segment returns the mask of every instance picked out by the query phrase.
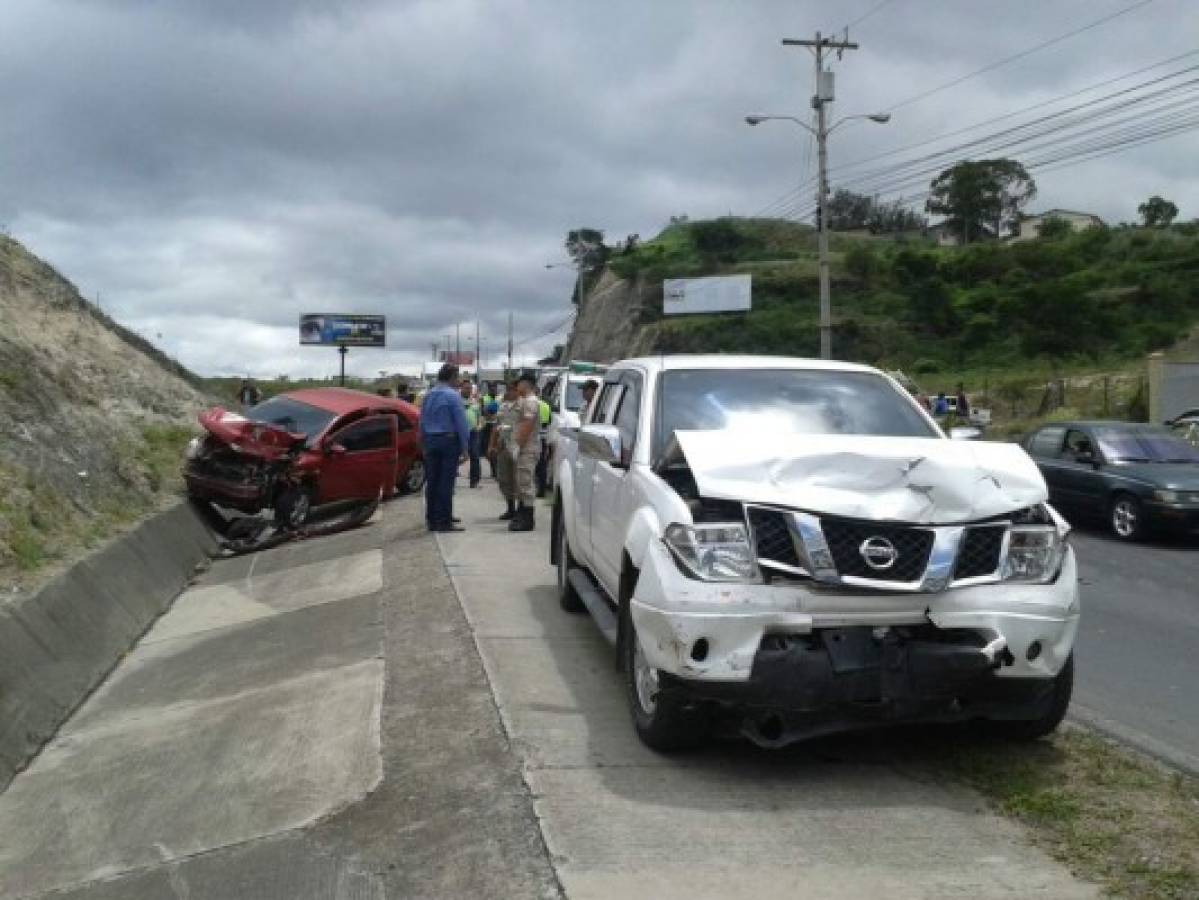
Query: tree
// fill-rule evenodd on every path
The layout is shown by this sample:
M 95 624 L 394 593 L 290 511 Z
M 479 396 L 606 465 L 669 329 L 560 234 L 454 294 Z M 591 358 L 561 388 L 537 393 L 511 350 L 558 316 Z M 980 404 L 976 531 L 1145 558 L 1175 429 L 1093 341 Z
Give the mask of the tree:
M 1020 163 L 1009 159 L 961 161 L 939 174 L 931 183 L 926 208 L 929 213 L 945 216 L 951 227 L 961 234 L 963 243 L 970 243 L 990 232 L 998 237 L 1006 226 L 1014 225 L 1021 209 L 1036 193 L 1035 182 Z
M 829 230 L 842 231 L 863 229 L 867 227 L 874 205 L 873 199 L 867 195 L 859 194 L 843 188 L 838 188 L 827 202 Z
M 1072 226 L 1066 219 L 1055 216 L 1049 216 L 1042 221 L 1038 233 L 1038 238 L 1046 240 L 1057 240 L 1072 234 Z
M 587 281 L 594 280 L 594 273 L 604 266 L 611 254 L 611 248 L 604 243 L 604 233 L 600 230 L 589 228 L 580 228 L 569 231 L 565 241 L 565 248 L 580 273 L 572 297 L 572 302 L 577 305 L 580 301 L 580 287 L 584 294 L 588 287 Z
M 589 228 L 580 228 L 569 231 L 565 243 L 565 247 L 569 255 L 576 265 L 585 268 L 592 268 L 602 263 L 606 260 L 609 250 L 604 243 L 604 233 L 600 230 Z
M 867 229 L 874 233 L 889 233 L 924 229 L 927 223 L 927 218 L 904 206 L 899 200 L 889 203 L 880 203 L 877 199 L 839 187 L 833 194 L 828 203 L 829 229 L 835 231 L 843 231 Z
M 915 231 L 921 231 L 929 224 L 926 217 L 907 207 L 899 199 L 888 204 L 874 203 L 866 226 L 872 233 L 881 234 Z
M 1138 212 L 1141 216 L 1145 227 L 1168 227 L 1178 214 L 1178 208 L 1173 202 L 1166 200 L 1158 195 L 1153 195 L 1146 201 L 1138 206 Z

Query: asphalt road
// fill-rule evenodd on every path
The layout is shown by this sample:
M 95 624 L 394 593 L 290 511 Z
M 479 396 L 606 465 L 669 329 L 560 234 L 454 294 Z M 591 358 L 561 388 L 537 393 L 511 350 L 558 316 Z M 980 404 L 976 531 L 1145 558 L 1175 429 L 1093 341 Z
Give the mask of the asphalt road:
M 1072 715 L 1115 734 L 1175 764 L 1199 773 L 1199 536 L 1129 545 L 1096 531 L 1076 528 L 1072 539 L 1079 559 L 1082 594 L 1082 619 L 1076 649 L 1077 677 Z

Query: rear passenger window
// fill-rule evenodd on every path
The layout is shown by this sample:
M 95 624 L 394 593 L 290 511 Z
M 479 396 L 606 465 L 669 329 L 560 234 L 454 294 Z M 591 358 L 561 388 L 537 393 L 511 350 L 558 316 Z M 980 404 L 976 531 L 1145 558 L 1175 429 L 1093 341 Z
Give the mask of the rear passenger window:
M 621 433 L 622 455 L 622 463 L 626 466 L 630 464 L 637 435 L 640 407 L 640 379 L 626 376 L 627 385 L 619 407 L 616 411 L 614 423 Z
M 604 384 L 602 392 L 597 399 L 596 413 L 591 417 L 591 423 L 602 424 L 611 424 L 615 415 L 615 410 L 618 403 L 623 387 L 620 383 L 613 382 Z
M 1065 426 L 1051 426 L 1042 429 L 1034 434 L 1029 443 L 1029 451 L 1032 455 L 1042 457 L 1056 457 L 1062 449 L 1065 430 Z
M 383 416 L 376 416 L 364 420 L 348 427 L 336 436 L 335 442 L 344 446 L 348 453 L 352 453 L 389 448 L 392 442 L 391 435 L 391 417 Z

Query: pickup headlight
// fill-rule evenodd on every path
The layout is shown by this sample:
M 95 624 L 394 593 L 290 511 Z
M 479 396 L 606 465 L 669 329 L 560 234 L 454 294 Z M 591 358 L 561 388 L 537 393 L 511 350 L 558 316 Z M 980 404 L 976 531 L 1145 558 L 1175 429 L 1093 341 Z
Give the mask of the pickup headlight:
M 185 460 L 195 460 L 200 454 L 202 443 L 200 437 L 192 437 L 186 446 L 185 451 Z
M 1059 573 L 1066 547 L 1066 538 L 1053 525 L 1015 525 L 1010 530 L 1008 551 L 1002 574 L 1004 580 L 1027 583 L 1042 584 L 1052 581 Z
M 745 525 L 740 523 L 724 523 L 685 525 L 675 523 L 667 527 L 663 539 L 680 566 L 689 576 L 707 581 L 722 582 L 748 581 L 757 580 L 758 570 Z

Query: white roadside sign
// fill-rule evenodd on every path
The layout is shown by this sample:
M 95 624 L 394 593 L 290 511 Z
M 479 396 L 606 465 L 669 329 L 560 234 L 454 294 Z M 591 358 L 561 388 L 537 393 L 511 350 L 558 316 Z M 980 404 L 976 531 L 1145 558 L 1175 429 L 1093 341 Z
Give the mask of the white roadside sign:
M 706 313 L 737 311 L 747 311 L 751 309 L 751 275 L 740 275 L 685 279 L 669 279 L 663 281 L 663 315 Z

